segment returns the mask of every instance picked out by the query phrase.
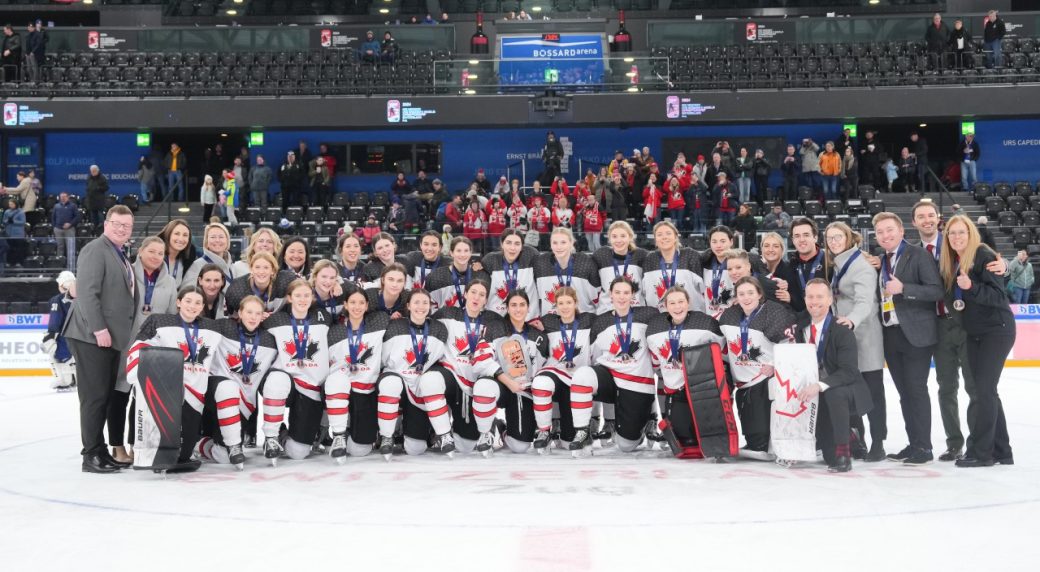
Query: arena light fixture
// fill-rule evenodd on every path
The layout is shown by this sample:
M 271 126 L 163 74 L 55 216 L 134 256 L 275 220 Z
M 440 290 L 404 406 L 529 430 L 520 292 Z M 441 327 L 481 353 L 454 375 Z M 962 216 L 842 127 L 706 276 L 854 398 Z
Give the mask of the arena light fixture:
M 542 11 L 542 7 L 540 6 L 533 6 L 531 9 L 532 12 L 540 12 Z
M 93 0 L 83 0 L 83 4 L 88 5 L 89 5 L 93 4 Z
M 480 61 L 476 60 L 470 60 L 467 62 L 471 65 L 478 65 Z
M 869 0 L 868 3 L 870 5 L 876 5 L 880 4 L 880 0 Z
M 389 14 L 389 9 L 385 8 L 381 8 L 377 11 L 381 14 Z
M 475 95 L 476 93 L 476 91 L 472 89 L 468 89 L 463 92 L 467 95 Z
M 635 60 L 635 58 L 631 57 L 627 57 L 622 60 L 626 63 L 633 63 Z
M 226 10 L 226 15 L 230 16 L 234 16 L 238 14 L 237 10 L 233 9 L 230 9 Z
M 233 0 L 233 3 L 237 4 L 241 4 L 245 1 L 243 0 Z
M 639 88 L 635 86 L 632 86 L 626 89 L 627 92 L 631 92 L 634 93 L 639 91 Z
M 920 125 L 919 123 L 919 128 L 926 128 L 927 126 L 927 124 L 925 123 L 921 123 Z
M 471 73 L 471 74 L 468 75 L 468 79 L 472 80 L 475 79 L 479 79 L 479 76 Z
M 636 77 L 637 74 L 634 72 L 628 72 L 624 75 L 627 77 L 631 78 Z

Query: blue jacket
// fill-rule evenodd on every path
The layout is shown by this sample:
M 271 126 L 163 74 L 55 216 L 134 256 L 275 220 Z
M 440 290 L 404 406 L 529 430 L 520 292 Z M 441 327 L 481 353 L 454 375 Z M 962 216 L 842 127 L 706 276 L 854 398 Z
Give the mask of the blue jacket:
M 57 203 L 52 210 L 51 223 L 55 229 L 63 229 L 65 223 L 72 223 L 70 228 L 74 228 L 79 224 L 81 217 L 79 210 L 76 204 L 70 200 L 67 204 Z
M 372 51 L 374 56 L 378 56 L 381 51 L 381 43 L 377 40 L 373 39 L 372 41 L 366 41 L 362 43 L 358 51 L 358 55 L 364 55 L 368 51 Z
M 48 327 L 48 332 L 43 341 L 54 338 L 57 345 L 54 357 L 54 361 L 63 363 L 67 361 L 72 357 L 65 338 L 61 333 L 63 329 L 72 301 L 60 293 L 50 298 L 50 307 Z
M 25 229 L 26 219 L 24 211 L 20 208 L 6 210 L 3 215 L 3 222 L 5 229 L 5 236 L 12 238 L 26 238 Z

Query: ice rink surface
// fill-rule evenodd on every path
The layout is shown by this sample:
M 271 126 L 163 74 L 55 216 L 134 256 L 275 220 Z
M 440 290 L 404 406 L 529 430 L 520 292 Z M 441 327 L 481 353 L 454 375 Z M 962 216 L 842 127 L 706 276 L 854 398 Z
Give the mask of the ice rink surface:
M 55 394 L 44 379 L 0 379 L 0 569 L 11 572 L 35 570 L 417 570 L 483 571 L 720 570 L 1038 570 L 1040 553 L 1040 369 L 1007 369 L 1000 385 L 1017 465 L 961 470 L 946 462 L 908 468 L 893 462 L 855 463 L 853 473 L 832 476 L 822 464 L 792 469 L 746 459 L 725 464 L 677 460 L 657 450 L 625 455 L 613 449 L 596 450 L 594 457 L 576 461 L 564 450 L 545 457 L 498 452 L 489 460 L 475 455 L 396 457 L 389 464 L 380 457 L 351 458 L 341 467 L 325 456 L 269 466 L 257 449 L 249 450 L 246 471 L 206 463 L 198 473 L 161 478 L 149 472 L 127 471 L 114 476 L 81 473 L 76 394 Z M 895 390 L 889 383 L 889 453 L 906 444 Z M 933 406 L 933 437 L 937 455 L 944 442 L 938 410 Z

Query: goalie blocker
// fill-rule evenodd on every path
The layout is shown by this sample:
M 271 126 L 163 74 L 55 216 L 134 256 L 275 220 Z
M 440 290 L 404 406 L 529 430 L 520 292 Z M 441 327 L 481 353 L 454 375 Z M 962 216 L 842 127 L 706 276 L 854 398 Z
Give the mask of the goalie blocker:
M 718 344 L 712 343 L 685 348 L 682 353 L 682 363 L 685 391 L 669 395 L 666 400 L 661 428 L 673 453 L 678 458 L 688 459 L 733 457 L 739 453 L 739 437 L 733 412 L 731 391 L 727 379 L 722 349 Z

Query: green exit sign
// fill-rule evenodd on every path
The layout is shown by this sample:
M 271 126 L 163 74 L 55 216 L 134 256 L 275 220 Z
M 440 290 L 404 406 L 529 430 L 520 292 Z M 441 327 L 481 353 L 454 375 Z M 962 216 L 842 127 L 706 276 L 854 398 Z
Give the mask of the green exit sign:
M 17 146 L 15 149 L 15 156 L 29 156 L 32 154 L 32 150 L 30 146 Z
M 848 129 L 850 132 L 850 136 L 853 137 L 857 137 L 857 124 L 846 124 L 844 125 L 843 126 L 843 130 Z
M 965 135 L 969 133 L 975 134 L 975 122 L 961 122 L 961 135 Z
M 136 135 L 136 145 L 139 147 L 151 147 L 150 133 L 140 133 Z
M 253 147 L 256 146 L 264 146 L 264 136 L 263 132 L 252 132 L 249 136 L 249 146 Z

